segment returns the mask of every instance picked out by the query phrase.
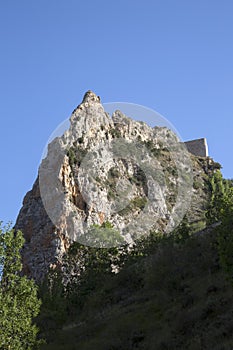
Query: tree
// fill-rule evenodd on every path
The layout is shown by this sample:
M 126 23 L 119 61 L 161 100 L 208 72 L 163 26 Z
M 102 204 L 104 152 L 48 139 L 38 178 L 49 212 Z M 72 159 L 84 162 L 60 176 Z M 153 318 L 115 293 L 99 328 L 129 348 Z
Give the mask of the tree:
M 24 243 L 24 239 L 21 231 L 14 232 L 16 231 L 9 226 L 3 229 L 1 222 L 0 224 L 0 263 L 3 268 L 0 284 L 0 350 L 28 350 L 33 349 L 39 345 L 41 341 L 37 340 L 38 328 L 33 324 L 33 320 L 39 313 L 41 302 L 37 296 L 37 287 L 34 281 L 20 274 L 22 267 L 20 251 L 22 248 Z
M 225 195 L 220 209 L 220 213 L 221 225 L 217 228 L 218 234 L 218 245 L 220 260 L 220 262 L 227 274 L 233 285 L 233 187 L 230 187 Z
M 221 217 L 221 212 L 224 199 L 227 194 L 229 187 L 229 183 L 223 179 L 222 175 L 220 170 L 216 170 L 216 171 L 210 179 L 209 184 L 210 196 L 210 200 L 208 209 L 206 215 L 207 220 L 207 224 L 211 224 L 220 221 Z
M 68 252 L 64 260 L 63 271 L 66 288 L 67 308 L 69 313 L 73 313 L 72 312 L 76 306 L 81 309 L 85 301 L 95 289 L 102 287 L 101 286 L 107 278 L 113 274 L 112 269 L 113 265 L 117 265 L 118 249 L 117 247 L 107 248 L 99 248 L 82 245 L 78 242 L 74 242 L 70 247 Z

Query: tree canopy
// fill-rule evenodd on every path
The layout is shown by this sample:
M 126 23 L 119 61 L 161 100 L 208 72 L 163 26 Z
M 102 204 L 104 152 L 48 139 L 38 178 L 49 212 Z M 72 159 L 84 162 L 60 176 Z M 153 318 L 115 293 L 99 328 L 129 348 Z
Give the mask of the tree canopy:
M 41 303 L 37 296 L 37 287 L 34 281 L 20 274 L 22 267 L 20 251 L 23 247 L 24 239 L 21 231 L 15 232 L 9 225 L 3 228 L 0 222 L 0 263 L 3 268 L 0 284 L 0 350 L 28 350 L 33 349 L 42 342 L 37 340 L 38 328 L 33 324 L 33 320 L 39 313 Z

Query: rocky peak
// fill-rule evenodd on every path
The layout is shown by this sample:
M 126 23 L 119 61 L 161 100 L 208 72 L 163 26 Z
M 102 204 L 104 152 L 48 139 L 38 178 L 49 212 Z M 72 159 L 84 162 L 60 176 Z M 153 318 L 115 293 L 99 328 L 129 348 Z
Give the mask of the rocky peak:
M 117 109 L 111 117 L 104 109 L 99 97 L 89 90 L 70 118 L 70 128 L 60 137 L 55 138 L 48 146 L 48 151 L 39 168 L 39 175 L 31 191 L 26 195 L 16 223 L 16 228 L 23 231 L 26 241 L 22 254 L 23 258 L 24 272 L 37 280 L 41 280 L 50 268 L 62 263 L 63 255 L 71 244 L 76 241 L 93 246 L 104 247 L 118 246 L 123 243 L 131 243 L 152 230 L 159 230 L 167 234 L 173 229 L 187 212 L 192 222 L 203 220 L 199 206 L 205 207 L 206 199 L 205 188 L 205 176 L 208 171 L 211 160 L 204 158 L 200 160 L 190 155 L 174 133 L 165 127 L 150 127 L 145 123 L 135 121 Z M 198 180 L 198 190 L 192 187 L 194 173 L 194 181 Z
M 98 102 L 100 103 L 100 97 L 95 94 L 95 93 L 90 90 L 88 90 L 85 94 L 83 98 L 82 103 Z

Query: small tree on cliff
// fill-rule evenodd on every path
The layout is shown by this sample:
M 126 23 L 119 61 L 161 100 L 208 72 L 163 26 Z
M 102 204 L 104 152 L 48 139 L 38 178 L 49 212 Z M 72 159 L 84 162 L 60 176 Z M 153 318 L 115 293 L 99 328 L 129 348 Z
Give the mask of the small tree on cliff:
M 28 350 L 32 349 L 40 343 L 37 339 L 38 328 L 32 323 L 33 318 L 38 315 L 41 303 L 37 296 L 37 288 L 33 280 L 29 280 L 24 276 L 20 276 L 20 272 L 22 268 L 20 250 L 25 242 L 22 234 L 20 231 L 16 232 L 8 226 L 7 228 L 3 228 L 0 222 L 0 265 L 4 267 L 2 273 L 0 284 L 0 350 Z
M 221 225 L 217 228 L 218 236 L 218 246 L 219 250 L 220 262 L 225 271 L 226 271 L 231 282 L 233 285 L 233 187 L 228 189 L 228 190 L 223 199 L 221 207 L 219 209 L 221 215 L 220 217 L 221 221 Z

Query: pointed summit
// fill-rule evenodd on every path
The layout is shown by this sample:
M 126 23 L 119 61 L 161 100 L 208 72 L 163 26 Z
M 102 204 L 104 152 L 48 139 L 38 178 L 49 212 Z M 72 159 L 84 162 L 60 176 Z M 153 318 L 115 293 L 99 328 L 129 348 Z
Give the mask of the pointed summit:
M 71 115 L 70 120 L 71 125 L 70 126 L 70 135 L 77 137 L 81 137 L 83 133 L 88 133 L 94 127 L 97 131 L 100 127 L 100 125 L 107 125 L 112 124 L 112 120 L 105 112 L 103 107 L 100 101 L 100 97 L 96 95 L 93 91 L 89 90 L 84 94 L 82 101 L 74 110 Z M 80 136 L 76 135 L 80 134 Z
M 100 97 L 95 94 L 95 93 L 90 90 L 88 90 L 85 94 L 83 98 L 82 103 L 89 102 L 93 101 L 100 102 Z

